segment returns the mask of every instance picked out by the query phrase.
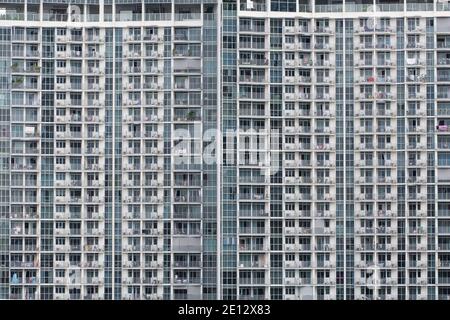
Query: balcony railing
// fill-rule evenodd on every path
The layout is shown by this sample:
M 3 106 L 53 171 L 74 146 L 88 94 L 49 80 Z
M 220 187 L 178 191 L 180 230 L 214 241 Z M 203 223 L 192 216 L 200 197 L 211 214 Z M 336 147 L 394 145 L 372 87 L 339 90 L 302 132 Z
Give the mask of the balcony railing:
M 359 4 L 347 3 L 345 6 L 346 13 L 347 12 L 364 12 L 373 11 L 373 6 L 370 4 Z
M 23 21 L 25 17 L 23 12 L 6 12 L 4 13 L 0 13 L 0 20 L 21 20 Z
M 61 21 L 63 22 L 68 21 L 68 15 L 66 14 L 61 14 L 47 13 L 43 13 L 43 21 Z
M 28 11 L 27 16 L 28 21 L 39 21 L 40 19 L 40 14 L 35 12 L 29 12 Z
M 379 10 L 380 11 L 388 12 L 399 11 L 404 11 L 404 7 L 403 3 L 385 3 L 381 4 L 377 3 L 376 6 Z
M 437 4 L 436 9 L 438 11 L 450 11 L 450 3 L 446 2 L 439 2 L 439 1 L 435 4 Z
M 343 5 L 341 4 L 333 4 L 331 5 L 315 5 L 315 12 L 342 12 L 343 10 Z
M 266 59 L 256 59 L 242 58 L 239 60 L 239 64 L 246 65 L 268 65 L 268 60 Z
M 190 13 L 175 13 L 175 21 L 181 21 L 194 20 L 198 20 L 202 17 L 201 16 L 200 12 L 192 12 Z
M 241 3 L 240 8 L 241 11 L 266 11 L 266 5 L 263 3 L 253 3 L 252 7 L 246 5 L 248 4 L 245 3 Z
M 433 9 L 433 3 L 407 3 L 407 11 L 432 11 Z
M 145 20 L 148 21 L 163 21 L 170 20 L 171 18 L 171 13 L 146 13 L 145 16 Z

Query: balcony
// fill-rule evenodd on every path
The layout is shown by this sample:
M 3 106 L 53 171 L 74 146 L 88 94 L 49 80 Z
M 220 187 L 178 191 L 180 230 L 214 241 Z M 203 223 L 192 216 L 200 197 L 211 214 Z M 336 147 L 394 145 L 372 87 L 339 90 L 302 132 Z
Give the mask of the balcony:
M 115 21 L 141 21 L 142 19 L 142 14 L 139 12 L 134 12 L 131 10 L 124 10 L 120 11 L 119 9 L 115 9 L 120 12 L 116 14 Z
M 242 200 L 263 200 L 266 198 L 264 194 L 262 193 L 240 193 L 239 195 L 239 199 Z
M 318 76 L 316 79 L 317 84 L 318 83 L 331 84 L 334 82 L 332 78 L 323 76 Z M 309 81 L 311 80 L 307 81 L 307 82 L 311 82 Z
M 43 12 L 43 21 L 52 21 L 67 22 L 68 20 L 68 14 L 54 13 Z
M 425 49 L 425 44 L 418 42 L 409 42 L 406 44 L 406 48 L 409 49 Z
M 450 91 L 448 92 L 438 91 L 437 94 L 437 98 L 440 99 L 450 99 Z
M 256 226 L 250 227 L 244 227 L 240 226 L 239 228 L 239 232 L 242 234 L 250 234 L 252 235 L 261 234 L 261 235 L 266 233 L 266 229 L 263 227 L 254 227 Z
M 333 100 L 334 98 L 334 96 L 329 93 L 317 93 L 315 99 L 318 100 Z
M 171 20 L 171 13 L 145 13 L 145 21 L 166 21 Z
M 245 2 L 247 1 L 241 1 L 240 8 L 241 11 L 266 11 L 266 5 L 264 1 L 256 0 L 258 1 Z
M 284 43 L 284 48 L 287 50 L 296 50 L 296 46 L 297 47 L 295 43 Z
M 248 65 L 263 66 L 268 65 L 268 62 L 270 62 L 266 59 L 256 59 L 246 58 L 243 58 L 239 59 L 239 64 L 244 65 Z
M 346 3 L 345 7 L 345 11 L 348 12 L 369 12 L 373 10 L 372 5 L 366 4 L 360 4 L 350 3 Z
M 268 250 L 269 248 L 263 244 L 258 243 L 250 244 L 246 243 L 244 244 L 240 244 L 239 246 L 239 250 L 242 251 L 261 251 Z
M 268 182 L 268 178 L 267 180 L 265 176 L 240 176 L 239 179 L 240 183 L 254 183 L 258 184 Z
M 355 45 L 354 48 L 357 50 L 370 50 L 370 51 L 374 49 L 375 48 L 375 44 L 372 42 L 360 42 L 360 43 Z
M 316 43 L 314 46 L 315 49 L 318 50 L 333 50 L 333 46 L 332 46 L 328 43 Z
M 264 75 L 259 76 L 255 75 L 254 76 L 246 75 L 241 75 L 240 77 L 240 81 L 243 82 L 265 82 L 266 80 Z
M 249 92 L 241 91 L 239 94 L 239 98 L 242 99 L 252 99 L 261 100 L 265 99 L 265 96 L 264 92 Z
M 355 59 L 355 66 L 358 67 L 369 67 L 373 66 L 373 62 L 372 59 L 361 60 Z
M 93 50 L 91 50 L 85 53 L 85 57 L 91 59 L 102 59 L 104 58 L 104 54 L 101 52 Z M 76 54 L 77 56 L 77 53 Z
M 324 244 L 318 244 L 315 246 L 315 250 L 320 251 L 330 251 L 334 250 L 334 245 L 332 244 L 326 243 L 322 243 Z
M 200 20 L 201 18 L 201 13 L 199 12 L 189 12 L 187 13 L 175 13 L 175 21 L 185 21 L 196 20 Z
M 407 11 L 433 11 L 433 3 L 413 3 L 407 2 Z
M 254 42 L 246 40 L 242 40 L 242 38 L 239 42 L 239 47 L 242 49 L 265 49 L 265 42 L 258 42 L 254 41 Z
M 341 4 L 327 4 L 323 5 L 319 4 L 316 4 L 315 7 L 315 12 L 319 13 L 334 12 L 342 12 L 343 10 L 343 5 Z
M 331 27 L 327 26 L 316 26 L 316 28 L 314 30 L 315 33 L 322 33 L 329 34 L 333 34 L 333 29 Z
M 417 57 L 415 58 L 407 58 L 406 61 L 406 65 L 411 66 L 424 66 L 425 64 L 425 62 L 421 59 Z
M 446 124 L 439 124 L 441 125 L 437 125 L 436 128 L 437 132 L 446 132 L 450 131 L 450 126 Z

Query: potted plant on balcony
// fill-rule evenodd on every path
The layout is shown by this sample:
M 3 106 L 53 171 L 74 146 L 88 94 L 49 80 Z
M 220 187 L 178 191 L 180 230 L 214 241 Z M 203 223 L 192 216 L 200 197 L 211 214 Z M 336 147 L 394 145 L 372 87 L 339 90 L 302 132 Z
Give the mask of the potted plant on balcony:
M 19 64 L 16 62 L 14 62 L 11 67 L 11 68 L 13 71 L 17 71 Z
M 193 111 L 189 111 L 187 114 L 187 119 L 191 121 L 195 119 L 196 113 Z
M 23 84 L 24 80 L 23 77 L 16 77 L 18 78 L 14 78 L 12 83 L 14 87 L 19 87 Z

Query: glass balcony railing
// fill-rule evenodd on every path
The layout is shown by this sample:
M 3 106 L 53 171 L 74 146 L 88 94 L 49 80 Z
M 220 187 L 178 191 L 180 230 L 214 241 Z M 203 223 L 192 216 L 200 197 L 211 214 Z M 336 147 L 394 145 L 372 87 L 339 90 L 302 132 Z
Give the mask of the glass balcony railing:
M 441 200 L 446 200 L 450 199 L 450 193 L 443 192 L 439 192 L 438 195 L 438 199 Z M 450 228 L 448 229 L 449 231 L 450 229 Z
M 450 63 L 450 58 L 443 57 L 439 57 L 438 55 L 437 64 L 440 65 L 449 65 Z
M 315 49 L 326 50 L 332 49 L 332 46 L 328 43 L 316 43 L 314 46 Z
M 437 98 L 440 99 L 449 99 L 450 97 L 450 92 L 438 92 L 437 94 Z
M 433 9 L 433 3 L 407 3 L 407 11 L 432 11 Z
M 141 21 L 142 19 L 142 14 L 140 13 L 131 13 L 131 14 L 121 12 L 115 15 L 117 16 L 115 17 L 116 21 Z
M 301 12 L 311 12 L 312 10 L 311 6 L 308 4 L 299 4 L 298 7 L 298 11 Z
M 0 13 L 0 20 L 24 20 L 24 13 L 14 12 L 3 12 L 5 13 Z
M 28 21 L 39 21 L 40 19 L 40 14 L 35 12 L 29 12 L 28 11 L 27 16 Z
M 254 59 L 246 58 L 242 58 L 239 60 L 239 64 L 246 65 L 268 65 L 268 60 L 266 59 Z
M 68 21 L 68 15 L 66 14 L 47 13 L 43 13 L 43 21 L 59 21 L 63 22 Z
M 439 11 L 450 11 L 450 3 L 446 2 L 439 2 L 439 0 L 436 4 L 436 10 Z
M 446 49 L 450 48 L 450 41 L 448 40 L 446 41 L 438 41 L 437 44 L 437 48 L 440 49 Z
M 241 11 L 266 11 L 266 7 L 265 3 L 253 3 L 251 6 L 246 4 L 247 3 L 241 3 L 240 8 Z
M 29 57 L 38 57 L 40 53 L 38 50 L 29 50 L 26 52 L 26 56 Z
M 343 5 L 341 4 L 332 4 L 330 5 L 315 5 L 315 12 L 342 12 L 343 10 Z
M 262 268 L 266 266 L 264 263 L 257 261 L 252 261 L 242 260 L 240 261 L 239 262 L 239 267 L 244 268 Z
M 384 3 L 382 4 L 376 4 L 377 9 L 380 11 L 386 12 L 399 11 L 404 11 L 404 7 L 403 3 Z
M 265 30 L 264 25 L 258 26 L 260 25 L 241 25 L 240 27 L 240 31 L 243 32 L 264 32 Z
M 86 21 L 91 22 L 98 22 L 100 19 L 100 15 L 98 14 L 87 14 L 86 17 Z
M 347 3 L 345 6 L 346 13 L 347 12 L 372 12 L 373 10 L 373 5 L 371 4 L 361 4 Z
M 194 20 L 198 20 L 202 17 L 201 16 L 200 12 L 190 12 L 188 13 L 175 13 L 175 21 L 181 21 Z
M 171 18 L 171 13 L 146 13 L 145 16 L 145 21 L 163 21 L 170 20 Z

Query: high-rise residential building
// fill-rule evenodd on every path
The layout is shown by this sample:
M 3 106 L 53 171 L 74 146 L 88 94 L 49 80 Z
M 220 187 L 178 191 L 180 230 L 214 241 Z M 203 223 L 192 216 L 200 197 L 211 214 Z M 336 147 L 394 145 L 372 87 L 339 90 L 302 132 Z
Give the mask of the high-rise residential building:
M 1 244 L 0 299 L 217 299 L 217 170 L 216 164 L 198 161 L 203 152 L 202 136 L 217 127 L 218 105 L 218 6 L 216 0 L 172 1 L 95 0 L 83 1 L 12 1 L 6 0 L 0 5 L 1 77 Z
M 350 299 L 450 299 L 450 4 L 445 0 L 2 0 L 0 12 L 0 299 Z

